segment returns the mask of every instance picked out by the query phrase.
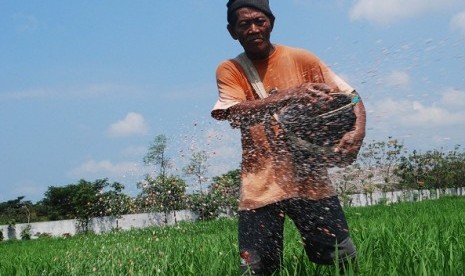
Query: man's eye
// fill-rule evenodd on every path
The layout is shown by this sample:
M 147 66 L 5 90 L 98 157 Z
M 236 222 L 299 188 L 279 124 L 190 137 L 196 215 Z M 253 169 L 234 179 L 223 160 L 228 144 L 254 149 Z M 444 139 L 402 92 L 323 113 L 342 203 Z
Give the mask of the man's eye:
M 249 26 L 250 24 L 250 23 L 246 21 L 241 21 L 243 22 L 239 22 L 238 26 L 241 28 L 245 28 Z
M 258 18 L 255 22 L 255 24 L 260 25 L 258 26 L 263 26 L 266 22 L 266 20 L 261 18 L 259 20 Z

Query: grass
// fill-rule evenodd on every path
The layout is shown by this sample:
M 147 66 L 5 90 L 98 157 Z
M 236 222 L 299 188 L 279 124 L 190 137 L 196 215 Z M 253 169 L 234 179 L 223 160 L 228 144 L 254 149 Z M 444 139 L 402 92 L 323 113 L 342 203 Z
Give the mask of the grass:
M 98 235 L 85 235 L 68 238 L 46 238 L 28 241 L 9 241 L 0 243 L 0 275 L 174 275 L 238 275 L 237 219 L 222 219 L 209 222 L 184 223 L 171 227 L 137 229 Z M 345 210 L 351 229 L 351 233 L 358 250 L 360 275 L 465 275 L 465 198 L 442 198 L 437 200 L 381 206 L 350 208 Z M 298 233 L 289 220 L 286 225 L 283 275 L 314 275 L 317 267 L 306 259 Z M 336 275 L 336 268 L 326 267 L 320 271 L 327 275 Z

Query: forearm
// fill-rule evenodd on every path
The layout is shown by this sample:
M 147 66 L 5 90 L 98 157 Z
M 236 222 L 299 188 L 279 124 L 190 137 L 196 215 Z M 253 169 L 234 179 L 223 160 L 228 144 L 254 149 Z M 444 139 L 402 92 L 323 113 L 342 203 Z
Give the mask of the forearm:
M 354 111 L 356 118 L 354 130 L 349 132 L 344 135 L 338 144 L 333 151 L 342 153 L 341 160 L 342 162 L 338 165 L 346 165 L 350 164 L 355 161 L 357 155 L 362 145 L 365 136 L 366 120 L 366 113 L 365 108 L 363 103 L 360 99 L 354 107 Z
M 265 118 L 269 114 L 274 114 L 282 107 L 291 102 L 302 102 L 306 103 L 317 100 L 327 100 L 331 97 L 327 96 L 332 90 L 327 85 L 319 83 L 305 83 L 300 86 L 281 90 L 273 90 L 268 93 L 271 95 L 266 98 L 242 102 L 228 108 L 228 119 L 232 122 L 243 124 L 244 123 L 248 123 L 259 122 Z
M 356 116 L 355 129 L 355 137 L 354 138 L 358 140 L 363 140 L 365 136 L 366 128 L 366 111 L 363 103 L 360 99 L 354 107 L 354 112 Z
M 266 98 L 249 101 L 242 102 L 228 108 L 228 121 L 234 122 L 242 124 L 247 123 L 262 122 L 266 118 L 268 114 L 274 114 L 278 109 L 284 105 L 287 98 L 284 93 L 277 93 L 273 94 Z

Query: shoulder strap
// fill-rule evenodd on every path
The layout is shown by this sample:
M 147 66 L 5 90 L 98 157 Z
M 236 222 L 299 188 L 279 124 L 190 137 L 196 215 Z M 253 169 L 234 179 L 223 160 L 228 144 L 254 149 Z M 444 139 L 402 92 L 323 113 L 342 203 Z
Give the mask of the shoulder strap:
M 241 53 L 241 54 L 237 56 L 234 60 L 236 60 L 241 66 L 244 70 L 251 85 L 259 96 L 261 99 L 268 97 L 268 95 L 257 71 L 250 59 L 247 57 L 245 53 Z
M 233 60 L 236 60 L 241 66 L 244 70 L 251 85 L 260 98 L 265 98 L 269 96 L 269 94 L 267 93 L 265 88 L 255 67 L 252 62 L 247 56 L 245 53 L 241 53 Z M 278 117 L 277 114 L 273 114 L 273 118 L 278 122 L 280 122 Z

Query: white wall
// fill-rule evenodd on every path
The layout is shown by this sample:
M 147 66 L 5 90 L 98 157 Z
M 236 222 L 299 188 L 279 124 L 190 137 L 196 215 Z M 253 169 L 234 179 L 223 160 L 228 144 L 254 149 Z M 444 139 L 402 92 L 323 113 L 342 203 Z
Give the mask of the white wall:
M 465 187 L 460 188 L 454 188 L 446 189 L 443 191 L 439 189 L 433 190 L 411 190 L 399 191 L 387 192 L 383 193 L 378 191 L 371 194 L 354 194 L 349 196 L 349 202 L 345 202 L 341 198 L 341 203 L 346 203 L 345 206 L 366 206 L 378 204 L 383 203 L 389 204 L 393 203 L 409 201 L 419 201 L 427 199 L 437 199 L 441 195 L 465 195 Z
M 150 213 L 123 215 L 122 218 L 117 219 L 113 217 L 104 217 L 92 219 L 89 228 L 96 233 L 104 233 L 116 228 L 124 230 L 129 230 L 133 228 L 143 228 L 152 226 L 171 225 L 178 221 L 195 221 L 198 216 L 193 212 L 188 209 L 169 213 L 166 218 L 167 222 L 165 224 L 165 215 L 162 213 Z M 404 201 L 420 201 L 426 199 L 437 199 L 441 194 L 454 195 L 465 195 L 465 188 L 447 189 L 444 192 L 439 190 L 423 190 L 419 192 L 418 190 L 388 192 L 384 193 L 380 192 L 375 192 L 371 195 L 359 194 L 350 195 L 350 203 L 342 205 L 349 206 L 365 206 L 383 203 L 394 203 Z M 44 233 L 57 237 L 69 235 L 75 235 L 78 231 L 78 220 L 63 220 L 61 221 L 55 221 L 31 223 L 31 232 L 32 238 L 37 238 L 39 234 Z M 21 232 L 29 224 L 16 224 L 13 232 L 8 230 L 8 225 L 0 225 L 0 229 L 3 233 L 4 239 L 21 239 Z M 341 204 L 345 201 L 341 199 Z
M 143 228 L 153 226 L 170 225 L 180 221 L 193 221 L 197 219 L 197 216 L 194 212 L 187 210 L 178 211 L 169 213 L 166 218 L 167 222 L 165 224 L 165 215 L 162 213 L 150 213 L 123 215 L 122 218 L 106 217 L 95 218 L 90 221 L 89 229 L 95 233 L 104 233 L 116 228 L 124 230 L 129 230 L 133 228 Z M 79 231 L 78 220 L 75 219 L 71 220 L 54 221 L 30 223 L 31 228 L 30 232 L 33 238 L 37 238 L 41 234 L 48 234 L 57 237 L 77 234 Z M 8 225 L 0 225 L 0 231 L 3 231 L 4 240 L 11 239 L 21 239 L 21 231 L 26 228 L 28 224 L 24 223 L 20 224 L 16 224 L 13 231 L 8 231 Z

